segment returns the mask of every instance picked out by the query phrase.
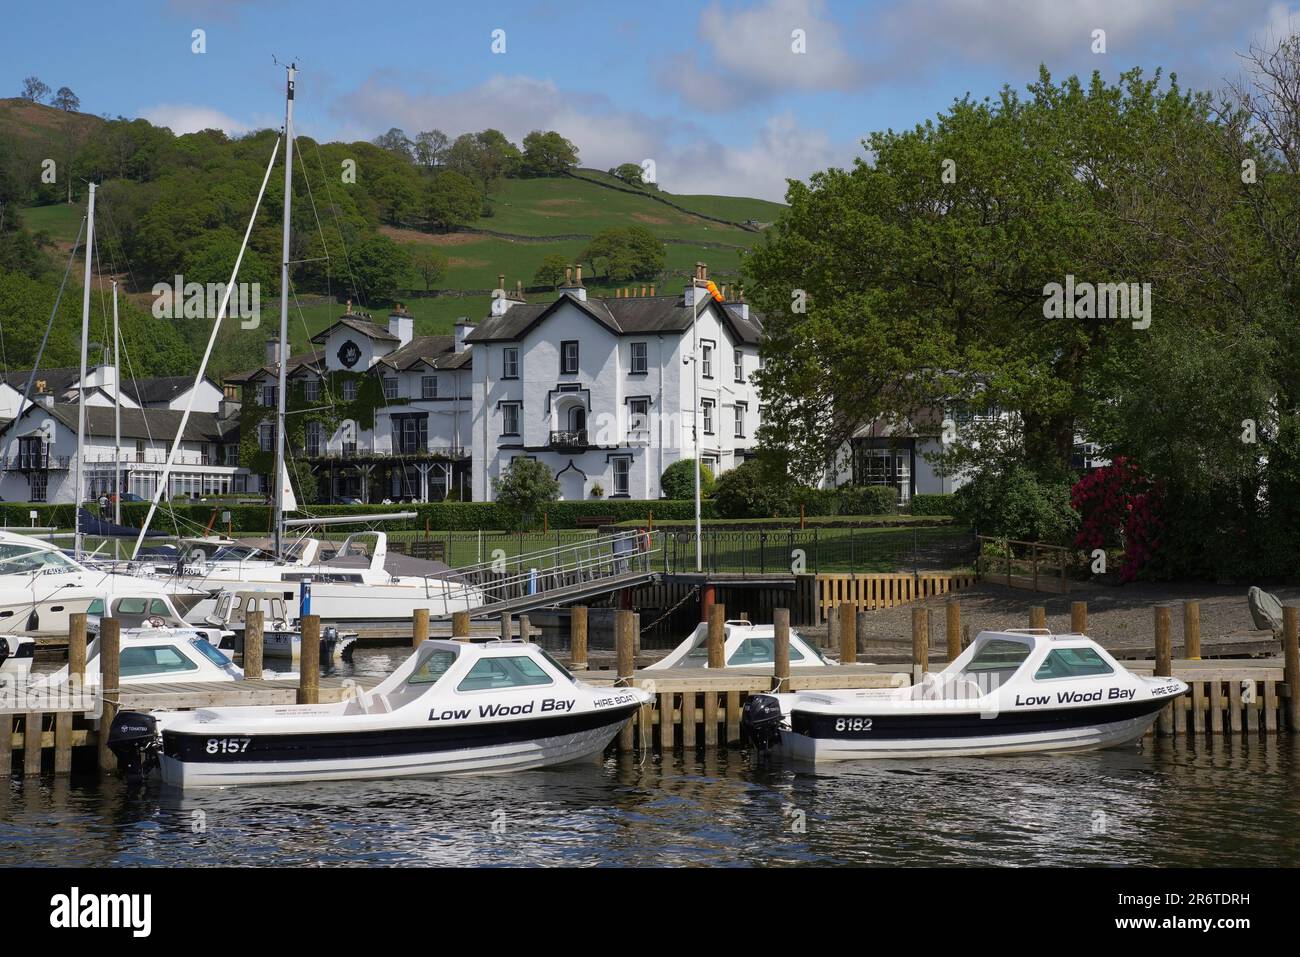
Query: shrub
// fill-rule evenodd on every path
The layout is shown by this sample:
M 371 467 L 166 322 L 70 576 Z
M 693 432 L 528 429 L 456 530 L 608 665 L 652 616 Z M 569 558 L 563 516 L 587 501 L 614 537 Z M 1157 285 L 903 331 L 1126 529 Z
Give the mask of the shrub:
M 724 473 L 715 484 L 713 499 L 717 514 L 724 518 L 773 517 L 789 505 L 788 489 L 769 480 L 762 465 L 756 460 L 750 460 Z
M 1014 465 L 1004 471 L 986 471 L 978 474 L 955 494 L 955 517 L 962 523 L 972 525 L 979 534 L 1064 545 L 1069 545 L 1078 523 L 1078 516 L 1070 505 L 1070 486 L 1066 481 L 1042 480 L 1024 465 Z
M 910 504 L 911 515 L 940 516 L 950 516 L 955 514 L 956 504 L 955 494 L 947 493 L 942 494 L 935 493 L 931 494 L 918 494 L 913 497 Z
M 661 475 L 661 495 L 667 499 L 685 500 L 689 499 L 693 501 L 695 493 L 693 467 L 696 460 L 692 458 L 683 458 L 669 465 Z M 711 495 L 715 485 L 715 480 L 712 470 L 706 465 L 701 465 L 700 471 L 701 496 Z
M 1119 576 L 1122 582 L 1132 581 L 1155 555 L 1160 543 L 1162 490 L 1158 483 L 1152 483 L 1132 461 L 1120 456 L 1110 465 L 1093 471 L 1076 482 L 1071 491 L 1071 505 L 1082 518 L 1074 546 L 1090 551 L 1122 545 L 1125 559 Z
M 848 486 L 840 489 L 840 502 L 839 515 L 866 515 L 893 514 L 898 511 L 898 493 L 892 486 Z

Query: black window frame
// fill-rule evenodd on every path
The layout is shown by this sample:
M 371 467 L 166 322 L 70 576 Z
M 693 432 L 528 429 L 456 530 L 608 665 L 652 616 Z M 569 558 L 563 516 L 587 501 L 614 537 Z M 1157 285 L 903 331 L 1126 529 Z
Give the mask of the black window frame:
M 736 402 L 734 416 L 734 438 L 745 439 L 745 419 L 748 409 L 747 403 L 743 402 Z
M 561 340 L 560 345 L 560 375 L 579 375 L 580 363 L 580 340 Z M 572 368 L 570 368 L 568 360 L 568 346 L 573 346 L 574 355 Z
M 712 380 L 714 376 L 713 370 L 717 349 L 716 341 L 700 339 L 700 372 L 702 378 Z
M 502 428 L 501 437 L 519 437 L 521 434 L 521 424 L 522 402 L 502 402 L 500 405 L 502 417 Z M 515 418 L 515 431 L 507 431 L 507 410 L 513 410 Z
M 701 407 L 700 411 L 701 419 L 701 432 L 705 435 L 715 435 L 716 423 L 716 400 L 706 398 L 701 400 Z
M 438 392 L 439 390 L 439 375 L 421 375 L 421 400 L 429 400 L 439 398 Z M 427 388 L 432 382 L 432 389 Z
M 648 375 L 648 342 L 643 341 L 630 342 L 629 375 L 639 376 L 644 375 Z M 637 367 L 637 349 L 639 346 L 642 350 L 641 359 L 642 366 L 639 370 Z
M 520 367 L 519 346 L 504 346 L 502 350 L 502 380 L 518 380 L 520 373 Z M 513 372 L 508 372 L 509 365 L 507 361 L 508 356 L 513 358 Z

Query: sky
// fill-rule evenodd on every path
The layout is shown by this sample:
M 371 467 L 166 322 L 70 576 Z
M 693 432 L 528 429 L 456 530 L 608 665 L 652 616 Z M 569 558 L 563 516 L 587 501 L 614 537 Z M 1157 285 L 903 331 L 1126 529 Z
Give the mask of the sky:
M 866 156 L 861 140 L 873 130 L 908 128 L 933 117 L 963 95 L 992 96 L 1006 84 L 1023 90 L 1043 63 L 1056 76 L 1099 70 L 1108 80 L 1135 66 L 1175 73 L 1184 86 L 1213 90 L 1241 75 L 1239 55 L 1253 43 L 1300 30 L 1300 5 L 1268 0 L 1001 0 L 604 0 L 472 0 L 127 0 L 109 16 L 101 0 L 43 4 L 5 0 L 6 54 L 0 64 L 0 95 L 17 95 L 24 77 L 35 74 L 54 89 L 69 86 L 87 113 L 144 118 L 180 133 L 215 126 L 233 133 L 283 124 L 283 61 L 296 61 L 300 70 L 295 109 L 297 131 L 322 139 L 371 139 L 395 125 L 412 135 L 435 127 L 451 135 L 494 127 L 518 142 L 532 129 L 556 129 L 579 146 L 582 165 L 600 168 L 652 159 L 660 185 L 667 191 L 783 198 L 787 180 Z M 1105 52 L 1096 52 L 1098 30 L 1104 31 Z M 203 52 L 196 52 L 195 30 L 202 30 Z

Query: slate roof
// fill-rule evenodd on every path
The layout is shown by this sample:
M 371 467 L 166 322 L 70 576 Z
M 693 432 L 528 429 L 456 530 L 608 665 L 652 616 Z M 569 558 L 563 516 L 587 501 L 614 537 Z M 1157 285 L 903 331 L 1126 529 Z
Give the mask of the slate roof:
M 378 362 L 389 366 L 396 370 L 406 371 L 425 363 L 439 369 L 454 369 L 463 367 L 470 362 L 471 355 L 468 350 L 455 353 L 455 335 L 429 335 L 414 337 L 408 344 L 380 358 Z
M 685 332 L 690 329 L 693 309 L 685 304 L 684 296 L 669 296 L 614 298 L 590 298 L 585 302 L 565 291 L 552 303 L 523 303 L 512 306 L 503 315 L 486 317 L 467 337 L 467 342 L 515 341 L 519 339 L 567 301 L 614 334 L 619 336 Z M 743 317 L 739 305 L 728 303 L 722 306 L 724 319 L 735 338 L 742 343 L 758 345 L 762 337 L 762 325 L 756 314 L 751 312 L 748 319 Z M 711 307 L 718 308 L 718 303 L 710 303 Z
M 126 438 L 151 438 L 169 442 L 175 437 L 183 414 L 181 410 L 159 409 L 125 409 L 121 409 L 121 437 Z M 222 420 L 213 413 L 191 412 L 186 424 L 183 440 L 198 442 L 231 442 L 237 440 L 239 431 L 237 415 Z M 115 433 L 114 408 L 100 406 L 86 406 L 86 435 L 112 439 Z M 78 427 L 78 407 L 76 403 L 56 403 L 48 406 L 38 404 L 25 412 L 23 418 L 33 415 L 48 415 L 75 433 Z
M 324 365 L 324 350 L 319 350 L 300 355 L 291 355 L 288 364 L 287 375 L 291 376 L 306 366 L 318 367 L 314 371 L 323 371 Z M 243 384 L 262 375 L 278 376 L 278 367 L 271 365 L 265 365 L 253 369 L 227 375 L 224 381 L 230 384 Z
M 141 404 L 160 402 L 169 402 L 190 390 L 194 381 L 193 376 L 151 377 L 122 382 L 122 392 Z M 205 380 L 217 384 L 205 376 Z
M 317 343 L 324 343 L 337 326 L 343 325 L 374 340 L 394 342 L 400 342 L 399 337 L 391 333 L 386 326 L 378 324 L 364 317 L 353 314 L 345 314 L 344 316 L 312 337 L 311 341 Z
M 80 377 L 80 368 L 52 368 L 38 370 L 33 380 L 33 395 L 40 394 L 61 395 L 73 387 Z M 0 380 L 21 394 L 25 387 L 32 370 L 26 369 L 0 373 Z M 42 391 L 37 387 L 40 382 L 45 382 L 45 387 Z M 88 366 L 88 374 L 96 367 Z

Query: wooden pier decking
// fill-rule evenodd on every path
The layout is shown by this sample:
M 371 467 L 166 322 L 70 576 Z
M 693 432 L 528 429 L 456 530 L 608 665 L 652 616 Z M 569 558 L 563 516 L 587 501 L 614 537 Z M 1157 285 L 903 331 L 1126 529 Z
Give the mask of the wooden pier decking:
M 655 701 L 641 708 L 615 740 L 618 750 L 729 747 L 740 742 L 740 712 L 748 695 L 770 691 L 779 681 L 782 690 L 891 687 L 912 684 L 918 671 L 941 670 L 963 647 L 959 604 L 953 600 L 946 609 L 946 649 L 930 656 L 927 608 L 914 608 L 912 654 L 903 669 L 891 662 L 858 663 L 852 613 L 836 615 L 842 664 L 834 668 L 789 668 L 788 659 L 779 680 L 770 668 L 637 670 L 634 612 L 618 612 L 618 651 L 608 668 L 587 652 L 585 609 L 573 615 L 572 665 L 579 679 L 598 685 L 631 685 L 653 691 Z M 1178 736 L 1231 735 L 1246 743 L 1264 735 L 1300 731 L 1300 609 L 1287 605 L 1281 657 L 1206 660 L 1196 657 L 1173 659 L 1169 606 L 1155 607 L 1154 656 L 1125 663 L 1134 673 L 1172 675 L 1189 683 L 1191 693 L 1169 702 L 1152 733 Z M 298 681 L 252 677 L 238 682 L 138 684 L 123 683 L 105 705 L 106 718 L 96 722 L 71 711 L 0 713 L 0 771 L 17 766 L 30 777 L 52 769 L 56 776 L 70 772 L 73 747 L 96 754 L 101 770 L 113 766 L 97 731 L 120 709 L 177 709 L 338 701 L 374 686 L 380 679 L 320 675 L 308 670 Z M 724 607 L 712 605 L 709 627 L 710 660 L 721 664 Z M 69 665 L 85 665 L 84 616 L 74 616 Z M 303 623 L 304 655 L 312 660 L 320 622 L 312 616 Z M 416 615 L 408 638 L 414 647 L 428 635 L 428 615 Z M 451 634 L 471 641 L 469 616 L 458 612 Z M 777 615 L 778 649 L 789 628 L 789 612 L 780 608 Z M 1076 631 L 1086 631 L 1086 609 L 1080 601 L 1075 608 Z M 1191 650 L 1201 650 L 1200 634 L 1189 628 L 1183 639 Z M 260 654 L 260 616 L 250 631 L 251 646 Z M 104 634 L 116 647 L 116 623 L 107 618 Z M 1042 608 L 1031 608 L 1030 623 L 1042 620 Z M 39 731 L 38 747 L 29 747 L 30 731 Z M 109 688 L 117 684 L 116 674 L 105 676 Z M 525 618 L 517 627 L 532 631 Z

